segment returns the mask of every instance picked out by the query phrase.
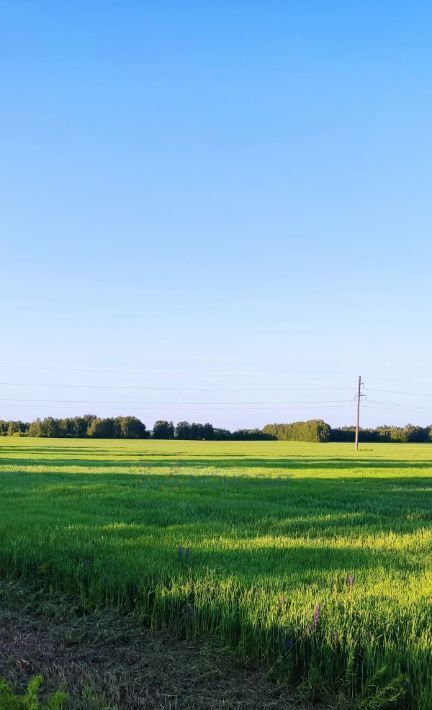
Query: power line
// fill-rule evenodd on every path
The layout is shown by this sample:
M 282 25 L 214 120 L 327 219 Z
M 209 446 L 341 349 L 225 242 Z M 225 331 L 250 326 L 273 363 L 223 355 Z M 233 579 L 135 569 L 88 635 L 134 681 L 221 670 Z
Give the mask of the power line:
M 0 364 L 0 368 L 4 370 L 13 370 L 17 369 L 24 370 L 50 371 L 67 372 L 84 372 L 104 374 L 108 373 L 127 374 L 151 374 L 155 373 L 166 374 L 197 374 L 196 368 L 192 370 L 182 369 L 175 369 L 171 367 L 161 368 L 130 369 L 122 367 L 120 368 L 86 368 L 30 365 Z M 212 376 L 231 376 L 238 377 L 247 376 L 266 377 L 282 379 L 287 376 L 285 372 L 253 371 L 245 371 L 243 366 L 240 370 L 234 371 L 213 370 Z M 330 375 L 327 373 L 316 373 L 308 376 L 311 378 L 320 378 L 328 380 L 336 379 L 338 375 Z M 239 366 L 244 365 L 240 361 Z
M 361 391 L 364 384 L 360 375 L 358 378 L 358 386 L 356 398 L 357 402 L 356 411 L 356 418 L 355 441 L 355 450 L 358 450 L 359 437 L 360 419 L 360 410 L 361 398 L 365 396 Z
M 0 382 L 1 386 L 34 387 L 66 388 L 77 389 L 98 389 L 107 390 L 118 389 L 160 391 L 238 391 L 266 391 L 270 388 L 261 388 L 249 387 L 245 388 L 219 387 L 187 387 L 167 386 L 159 387 L 143 385 L 99 385 L 55 383 L 33 383 L 11 382 Z M 352 389 L 348 387 L 321 387 L 317 388 L 313 386 L 309 387 L 284 387 L 285 391 L 345 391 Z
M 428 408 L 408 405 L 404 404 L 380 402 L 374 400 L 370 400 L 369 408 L 376 409 L 393 411 L 402 412 L 407 412 L 426 413 L 432 413 L 432 408 Z
M 380 392 L 394 394 L 404 395 L 408 396 L 427 397 L 432 397 L 432 393 L 425 393 L 401 391 L 389 389 L 373 388 L 368 387 L 368 391 L 375 392 Z
M 254 412 L 287 409 L 284 405 L 272 405 L 263 406 L 239 406 L 230 411 L 242 412 Z M 127 405 L 124 410 L 128 412 L 141 412 L 149 410 L 154 411 L 156 405 L 147 405 L 135 406 Z M 75 404 L 50 404 L 50 410 L 54 409 L 63 411 L 66 410 L 76 411 L 77 407 Z M 351 408 L 352 404 L 348 403 L 346 404 L 329 404 L 328 409 L 344 409 Z M 30 403 L 25 405 L 26 408 L 39 409 L 45 409 L 47 405 L 41 404 L 34 404 Z M 187 411 L 187 405 L 169 405 L 177 412 Z M 203 410 L 206 405 L 196 405 L 193 410 L 197 412 Z M 307 409 L 321 409 L 321 405 L 309 405 Z M 12 402 L 11 407 L 18 406 Z M 157 406 L 163 406 L 162 403 Z
M 207 407 L 220 408 L 228 408 L 239 411 L 254 411 L 300 407 L 313 409 L 322 407 L 343 409 L 351 405 L 348 399 L 285 400 L 277 401 L 271 400 L 233 401 L 137 401 L 60 398 L 17 398 L 9 397 L 1 398 L 0 402 L 7 402 L 14 406 L 23 406 L 42 409 L 48 405 L 57 409 L 75 408 L 79 405 L 84 405 L 89 408 L 99 406 L 109 407 L 114 405 L 131 410 L 144 410 L 171 406 L 176 411 L 193 407 L 199 409 Z M 238 392 L 270 392 L 276 385 L 272 383 L 256 387 L 206 386 L 188 386 L 166 385 L 160 386 L 141 384 L 98 384 L 57 382 L 24 382 L 7 380 L 0 383 L 2 387 L 84 390 L 128 391 L 159 392 L 216 392 L 228 394 Z M 372 409 L 412 413 L 416 412 L 424 414 L 432 413 L 432 407 L 418 403 L 412 403 L 371 399 L 365 407 Z M 365 396 L 364 391 L 375 393 L 386 393 L 414 397 L 432 397 L 432 393 L 403 391 L 386 388 L 369 387 L 363 391 L 364 384 L 359 376 L 358 390 L 355 397 L 357 404 L 357 424 L 359 428 L 360 408 L 361 398 Z M 173 370 L 118 370 L 83 368 L 40 367 L 34 366 L 10 366 L 21 369 L 69 372 L 115 373 L 162 372 L 173 374 Z M 278 386 L 278 394 L 294 392 L 345 392 L 352 388 L 341 386 L 292 386 L 282 384 Z M 275 377 L 281 377 L 275 373 L 271 374 Z M 231 373 L 239 376 L 243 373 Z M 218 376 L 223 373 L 214 373 Z
M 175 402 L 170 401 L 166 402 L 144 402 L 112 401 L 82 400 L 56 399 L 24 399 L 0 398 L 0 401 L 8 402 L 31 403 L 60 403 L 81 404 L 104 405 L 143 406 L 169 406 L 174 405 L 185 406 L 183 405 L 192 406 L 200 405 L 209 406 L 235 406 L 264 405 L 269 406 L 314 405 L 343 403 L 347 403 L 347 400 L 333 400 L 311 401 L 304 402 L 300 401 L 259 402 L 261 401 L 243 402 Z

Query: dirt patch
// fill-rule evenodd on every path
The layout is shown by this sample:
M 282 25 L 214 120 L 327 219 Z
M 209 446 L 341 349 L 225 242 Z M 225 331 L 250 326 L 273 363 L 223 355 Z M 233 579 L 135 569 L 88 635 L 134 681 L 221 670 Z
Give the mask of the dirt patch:
M 48 597 L 44 592 L 34 593 L 20 584 L 0 582 L 0 675 L 10 681 L 16 689 L 23 689 L 30 677 L 40 673 L 44 678 L 44 693 L 60 688 L 69 693 L 71 710 L 131 710 L 145 708 L 149 710 L 199 710 L 238 709 L 287 710 L 304 708 L 286 688 L 271 681 L 261 669 L 240 669 L 230 653 L 211 644 L 178 640 L 141 628 L 133 618 L 106 611 L 85 614 L 68 599 Z

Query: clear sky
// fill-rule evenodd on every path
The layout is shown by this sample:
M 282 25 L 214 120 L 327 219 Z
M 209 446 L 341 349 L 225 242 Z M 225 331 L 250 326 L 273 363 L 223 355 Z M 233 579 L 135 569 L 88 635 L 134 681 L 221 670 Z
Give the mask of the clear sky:
M 368 394 L 363 424 L 432 422 L 431 234 L 432 154 L 432 5 L 427 2 L 255 1 L 66 1 L 0 0 L 1 109 L 0 114 L 0 297 L 0 417 L 29 419 L 50 414 L 137 414 L 150 427 L 156 418 L 210 421 L 219 426 L 260 426 L 267 422 L 320 416 L 333 424 L 352 423 L 355 378 L 362 373 Z

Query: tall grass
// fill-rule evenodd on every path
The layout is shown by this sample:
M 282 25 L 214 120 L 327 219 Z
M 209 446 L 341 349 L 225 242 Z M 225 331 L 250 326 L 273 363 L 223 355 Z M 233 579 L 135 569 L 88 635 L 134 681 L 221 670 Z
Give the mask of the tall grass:
M 205 633 L 218 636 L 235 649 L 239 658 L 264 662 L 295 683 L 303 683 L 316 695 L 325 690 L 354 698 L 363 697 L 370 707 L 382 707 L 391 700 L 405 708 L 432 708 L 432 527 L 432 448 L 420 445 L 367 445 L 356 455 L 346 444 L 298 444 L 291 442 L 225 442 L 121 441 L 6 439 L 0 442 L 0 563 L 3 576 L 41 580 L 49 588 L 78 594 L 84 607 L 111 606 L 133 609 L 145 624 L 188 636 Z

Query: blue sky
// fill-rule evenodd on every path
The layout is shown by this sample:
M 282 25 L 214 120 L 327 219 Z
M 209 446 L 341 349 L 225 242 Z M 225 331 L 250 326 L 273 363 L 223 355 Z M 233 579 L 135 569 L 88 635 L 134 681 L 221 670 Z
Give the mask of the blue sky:
M 220 426 L 247 426 L 319 416 L 334 424 L 351 423 L 356 376 L 362 373 L 368 394 L 363 424 L 432 422 L 432 394 L 430 309 L 432 148 L 431 27 L 432 9 L 429 3 L 255 2 L 37 2 L 0 0 L 0 59 L 2 70 L 0 205 L 0 294 L 1 298 L 0 419 L 95 412 L 103 415 L 135 413 L 150 426 L 156 418 L 209 420 Z

